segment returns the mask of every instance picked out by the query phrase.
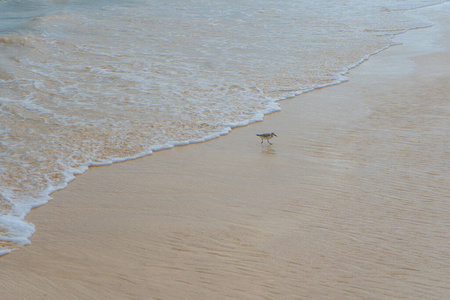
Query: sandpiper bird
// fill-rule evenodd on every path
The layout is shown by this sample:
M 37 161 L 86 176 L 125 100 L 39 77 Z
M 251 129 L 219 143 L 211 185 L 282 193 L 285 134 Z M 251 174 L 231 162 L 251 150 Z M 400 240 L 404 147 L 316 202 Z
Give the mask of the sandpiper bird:
M 261 144 L 262 144 L 264 139 L 266 139 L 269 144 L 272 145 L 272 143 L 270 143 L 269 139 L 274 138 L 272 137 L 277 136 L 276 134 L 272 132 L 273 133 L 269 133 L 255 134 L 261 138 Z

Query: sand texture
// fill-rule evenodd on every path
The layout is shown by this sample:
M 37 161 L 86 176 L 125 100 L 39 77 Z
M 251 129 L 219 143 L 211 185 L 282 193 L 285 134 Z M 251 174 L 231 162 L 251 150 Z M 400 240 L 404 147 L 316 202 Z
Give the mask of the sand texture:
M 0 299 L 346 299 L 444 299 L 450 297 L 450 137 L 450 48 L 449 21 L 443 12 L 438 26 L 409 32 L 395 39 L 404 45 L 392 47 L 352 70 L 347 83 L 311 92 L 281 103 L 282 111 L 268 116 L 263 122 L 235 130 L 229 135 L 204 143 L 185 146 L 158 152 L 151 156 L 110 166 L 92 168 L 61 191 L 54 193 L 50 203 L 33 211 L 26 219 L 37 226 L 31 245 L 0 258 Z M 279 136 L 261 145 L 256 133 L 273 131 Z M 429 36 L 440 36 L 434 42 Z

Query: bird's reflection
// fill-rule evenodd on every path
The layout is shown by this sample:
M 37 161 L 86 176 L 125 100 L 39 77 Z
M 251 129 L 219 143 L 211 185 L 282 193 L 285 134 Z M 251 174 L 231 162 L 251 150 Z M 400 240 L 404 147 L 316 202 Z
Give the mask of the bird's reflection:
M 276 150 L 274 149 L 270 146 L 266 147 L 262 146 L 261 149 L 262 154 L 272 155 L 276 154 Z

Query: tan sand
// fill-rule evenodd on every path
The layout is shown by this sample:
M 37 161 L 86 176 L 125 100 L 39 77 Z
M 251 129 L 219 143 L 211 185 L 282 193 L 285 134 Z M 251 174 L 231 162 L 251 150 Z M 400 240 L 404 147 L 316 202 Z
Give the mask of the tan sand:
M 27 219 L 38 228 L 31 245 L 0 258 L 0 299 L 338 299 L 442 299 L 450 297 L 450 230 L 449 133 L 450 58 L 448 13 L 443 13 L 440 20 L 445 25 L 411 32 L 396 38 L 406 44 L 390 48 L 350 72 L 349 82 L 310 93 L 281 103 L 282 112 L 268 116 L 264 122 L 237 129 L 227 136 L 209 142 L 158 152 L 152 156 L 111 166 L 94 168 L 79 177 L 64 190 L 53 194 L 54 200 L 31 213 Z M 278 133 L 273 146 L 261 145 L 255 134 L 266 131 Z M 447 30 L 438 42 L 439 52 L 427 46 L 429 36 L 439 29 Z

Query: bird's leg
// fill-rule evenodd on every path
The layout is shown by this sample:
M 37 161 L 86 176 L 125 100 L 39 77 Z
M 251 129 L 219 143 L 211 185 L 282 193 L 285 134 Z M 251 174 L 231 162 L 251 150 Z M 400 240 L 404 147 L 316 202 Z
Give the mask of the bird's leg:
M 269 140 L 267 140 L 270 145 L 272 145 L 272 142 L 271 144 Z

